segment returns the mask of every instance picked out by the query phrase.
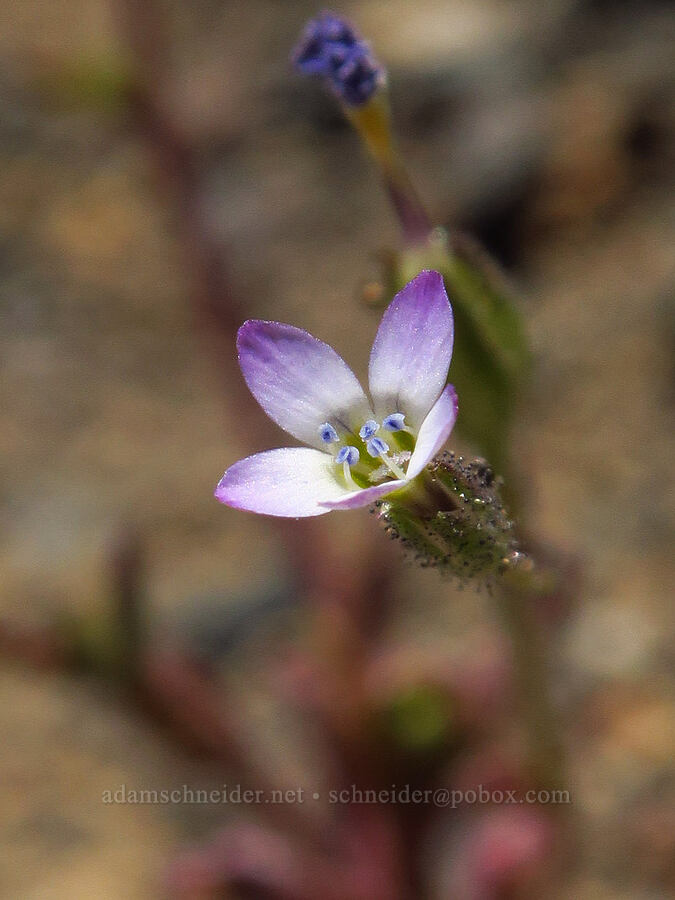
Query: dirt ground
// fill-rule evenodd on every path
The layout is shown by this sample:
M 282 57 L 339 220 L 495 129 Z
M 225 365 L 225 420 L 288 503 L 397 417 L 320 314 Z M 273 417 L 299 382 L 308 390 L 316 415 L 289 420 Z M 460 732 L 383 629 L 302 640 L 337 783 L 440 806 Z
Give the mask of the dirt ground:
M 519 469 L 526 476 L 528 528 L 581 560 L 581 591 L 556 649 L 559 696 L 586 853 L 560 892 L 563 897 L 652 900 L 673 890 L 675 708 L 672 701 L 673 372 L 675 239 L 675 21 L 668 3 L 462 0 L 361 0 L 340 5 L 357 21 L 387 65 L 401 143 L 420 192 L 443 224 L 471 229 L 498 257 L 521 296 L 537 369 L 513 438 Z M 173 213 L 144 145 L 114 101 L 115 72 L 125 70 L 114 7 L 99 0 L 26 1 L 0 7 L 0 373 L 0 524 L 0 618 L 27 628 L 84 616 L 93 629 L 105 629 L 111 544 L 128 524 L 140 530 L 146 546 L 147 595 L 153 631 L 160 637 L 186 634 L 205 609 L 233 606 L 285 576 L 284 552 L 266 522 L 217 505 L 211 495 L 226 465 L 252 451 L 241 418 L 263 415 L 252 406 L 239 410 L 196 328 L 187 298 L 190 282 Z M 400 239 L 371 164 L 324 94 L 289 71 L 288 53 L 312 4 L 166 0 L 174 65 L 162 91 L 182 127 L 203 150 L 214 228 L 222 239 L 242 315 L 293 322 L 331 342 L 363 374 L 377 316 L 358 301 L 360 286 L 376 271 L 375 251 Z M 141 898 L 160 895 L 159 881 L 172 852 L 218 825 L 217 811 L 173 806 L 104 805 L 99 798 L 108 787 L 218 783 L 221 773 L 191 759 L 96 681 L 38 670 L 9 658 L 0 663 L 0 767 L 4 789 L 0 818 L 0 895 L 9 898 Z M 401 628 L 412 621 L 419 644 L 445 633 L 449 647 L 480 641 L 490 617 L 488 597 L 442 585 L 410 567 L 400 581 Z M 366 512 L 355 515 L 354 533 L 375 527 Z M 257 684 L 250 703 L 265 709 Z

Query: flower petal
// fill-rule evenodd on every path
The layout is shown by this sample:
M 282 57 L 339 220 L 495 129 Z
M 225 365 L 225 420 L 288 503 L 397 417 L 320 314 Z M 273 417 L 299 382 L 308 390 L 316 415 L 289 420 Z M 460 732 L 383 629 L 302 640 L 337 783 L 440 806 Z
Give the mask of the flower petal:
M 239 329 L 237 343 L 241 368 L 249 388 L 269 417 L 295 437 L 312 446 L 326 449 L 319 434 L 319 427 L 328 421 L 341 431 L 358 429 L 363 422 L 372 415 L 368 401 L 355 375 L 342 359 L 332 348 L 301 329 L 281 323 L 249 319 Z
M 454 328 L 452 312 L 441 275 L 434 271 L 423 271 L 399 292 L 385 311 L 371 351 L 369 370 L 369 382 L 377 419 L 398 412 L 405 414 L 407 423 L 417 430 L 437 399 L 446 381 L 452 353 Z
M 390 493 L 407 484 L 407 479 L 405 480 L 393 480 L 377 485 L 371 487 L 353 491 L 336 500 L 322 501 L 321 505 L 327 508 L 326 511 L 340 509 L 350 509 L 368 505 L 383 496 Z
M 430 460 L 436 455 L 448 438 L 454 426 L 457 417 L 458 405 L 457 395 L 453 384 L 447 386 L 424 420 L 420 428 L 415 448 L 409 462 L 406 474 L 408 479 L 412 479 L 421 472 Z
M 330 511 L 322 502 L 336 500 L 352 492 L 338 480 L 341 470 L 328 454 L 309 448 L 279 448 L 259 453 L 236 462 L 225 472 L 215 491 L 216 498 L 221 502 L 236 508 L 269 515 L 287 517 L 303 517 L 321 515 Z

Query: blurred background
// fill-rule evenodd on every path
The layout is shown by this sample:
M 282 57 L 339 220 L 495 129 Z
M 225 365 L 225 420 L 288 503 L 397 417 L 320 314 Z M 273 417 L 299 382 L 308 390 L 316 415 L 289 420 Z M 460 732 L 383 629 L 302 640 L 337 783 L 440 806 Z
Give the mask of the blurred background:
M 366 547 L 396 573 L 383 589 L 390 603 L 369 677 L 380 691 L 436 659 L 493 661 L 501 641 L 490 596 L 398 563 L 398 553 L 366 511 L 325 517 L 309 530 L 220 507 L 211 494 L 224 469 L 241 456 L 284 443 L 246 392 L 234 362 L 233 327 L 250 316 L 300 325 L 334 345 L 363 377 L 379 314 L 362 301 L 363 286 L 379 276 L 378 254 L 401 241 L 373 166 L 329 95 L 291 70 L 288 57 L 305 20 L 321 8 L 307 2 L 24 0 L 0 5 L 0 395 L 1 399 L 0 584 L 0 894 L 7 898 L 154 897 L 177 887 L 176 858 L 240 817 L 256 823 L 257 811 L 224 805 L 103 804 L 105 790 L 216 786 L 240 780 L 237 762 L 202 737 L 215 734 L 175 709 L 190 706 L 208 674 L 213 707 L 275 786 L 328 787 L 320 724 L 306 713 L 315 679 L 296 647 L 320 659 L 346 624 L 332 607 L 317 626 L 323 582 L 349 583 Z M 414 181 L 438 223 L 474 234 L 501 264 L 518 293 L 535 359 L 535 377 L 521 404 L 512 450 L 524 479 L 526 527 L 565 560 L 574 598 L 561 615 L 551 656 L 569 758 L 570 788 L 584 847 L 555 890 L 573 898 L 659 898 L 675 889 L 674 707 L 672 701 L 672 443 L 675 235 L 675 23 L 672 4 L 655 0 L 444 0 L 341 2 L 387 67 L 398 135 Z M 170 701 L 133 703 L 138 642 L 150 648 L 178 648 L 191 663 L 158 661 L 153 677 Z M 428 852 L 430 896 L 474 897 L 452 888 L 452 850 Z M 221 896 L 187 885 L 185 896 Z

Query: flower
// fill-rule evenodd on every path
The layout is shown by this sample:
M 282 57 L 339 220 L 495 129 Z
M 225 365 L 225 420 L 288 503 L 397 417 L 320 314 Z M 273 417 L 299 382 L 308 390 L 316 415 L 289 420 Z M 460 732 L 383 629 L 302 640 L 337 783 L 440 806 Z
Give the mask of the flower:
M 292 55 L 295 66 L 303 74 L 322 77 L 342 102 L 350 106 L 360 106 L 366 103 L 385 81 L 385 71 L 372 56 L 369 46 L 346 20 L 334 13 L 326 12 L 308 22 L 301 38 Z
M 240 327 L 237 341 L 240 366 L 248 387 L 270 418 L 309 447 L 280 448 L 259 453 L 234 463 L 224 474 L 214 493 L 219 501 L 236 508 L 264 514 L 289 517 L 317 516 L 335 509 L 362 507 L 411 484 L 448 439 L 457 416 L 457 398 L 453 385 L 445 385 L 453 346 L 453 315 L 440 273 L 425 270 L 401 290 L 385 311 L 370 353 L 369 371 L 370 402 L 352 371 L 332 348 L 299 328 L 276 322 L 249 320 Z

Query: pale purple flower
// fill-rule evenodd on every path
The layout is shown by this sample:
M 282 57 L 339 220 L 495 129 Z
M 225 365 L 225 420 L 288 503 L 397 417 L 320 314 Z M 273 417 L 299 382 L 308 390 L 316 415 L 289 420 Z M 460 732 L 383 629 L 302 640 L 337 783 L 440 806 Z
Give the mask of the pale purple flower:
M 274 516 L 301 517 L 320 515 L 332 510 L 364 506 L 407 485 L 421 473 L 447 440 L 457 416 L 457 398 L 453 385 L 446 385 L 453 344 L 453 315 L 440 273 L 425 270 L 401 290 L 385 311 L 371 351 L 369 366 L 370 400 L 349 367 L 332 348 L 301 329 L 281 323 L 256 320 L 245 321 L 238 333 L 239 362 L 248 387 L 270 418 L 308 447 L 281 448 L 259 453 L 234 463 L 224 474 L 214 494 L 219 501 L 236 508 Z

